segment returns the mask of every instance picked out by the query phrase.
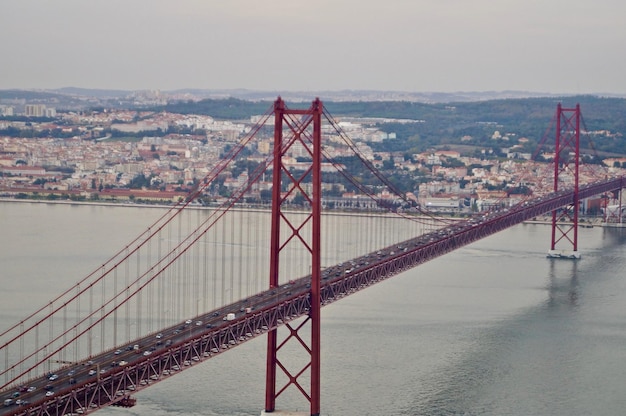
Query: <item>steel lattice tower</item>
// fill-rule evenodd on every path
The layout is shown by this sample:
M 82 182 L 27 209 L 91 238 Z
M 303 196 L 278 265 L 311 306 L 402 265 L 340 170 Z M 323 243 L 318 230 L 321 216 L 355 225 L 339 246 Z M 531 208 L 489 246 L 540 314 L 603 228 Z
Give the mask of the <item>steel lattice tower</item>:
M 554 169 L 554 182 L 553 191 L 558 194 L 560 184 L 567 184 L 574 188 L 574 196 L 571 204 L 559 210 L 552 211 L 552 224 L 551 247 L 549 257 L 581 258 L 577 250 L 579 204 L 579 175 L 580 153 L 580 122 L 581 116 L 579 103 L 575 108 L 563 108 L 559 102 L 556 113 L 556 127 Z M 557 250 L 556 245 L 562 241 L 570 244 L 573 250 Z
M 310 403 L 310 415 L 317 416 L 320 412 L 320 313 L 321 307 L 320 296 L 321 252 L 320 248 L 321 200 L 321 116 L 323 112 L 322 102 L 317 98 L 308 110 L 292 110 L 287 108 L 280 97 L 274 103 L 275 126 L 274 133 L 271 243 L 270 258 L 270 289 L 279 286 L 280 254 L 292 240 L 301 243 L 311 255 L 310 307 L 308 316 L 300 326 L 292 327 L 289 323 L 285 324 L 290 332 L 285 340 L 278 344 L 277 329 L 271 330 L 268 334 L 267 352 L 265 412 L 271 413 L 276 410 L 276 398 L 290 386 L 295 386 L 306 398 Z M 310 355 L 310 360 L 302 369 L 292 374 L 278 358 L 276 353 L 289 341 L 299 342 Z M 307 170 L 297 178 L 283 165 L 283 157 L 293 145 L 301 146 L 310 155 L 312 162 Z M 288 199 L 298 194 L 303 196 L 310 209 L 304 219 L 298 223 L 293 222 L 283 208 Z M 285 386 L 277 390 L 277 367 L 283 371 L 288 380 Z M 308 322 L 311 327 L 310 345 L 307 346 L 299 331 L 303 331 Z M 298 378 L 308 371 L 310 376 L 310 392 L 303 386 Z M 309 174 L 312 180 L 312 186 L 308 193 L 302 185 L 303 181 Z M 290 133 L 283 137 L 283 129 Z M 281 224 L 286 226 L 281 234 Z

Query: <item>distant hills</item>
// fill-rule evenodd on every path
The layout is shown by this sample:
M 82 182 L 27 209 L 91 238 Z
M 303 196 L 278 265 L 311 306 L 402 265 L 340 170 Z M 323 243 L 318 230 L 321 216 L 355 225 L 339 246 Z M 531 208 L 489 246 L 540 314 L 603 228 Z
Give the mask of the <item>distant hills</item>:
M 497 99 L 520 98 L 556 96 L 552 94 L 518 91 L 460 92 L 449 93 L 439 92 L 413 92 L 391 91 L 365 90 L 315 91 L 257 91 L 241 89 L 227 90 L 208 90 L 187 89 L 167 92 L 173 94 L 187 94 L 205 98 L 223 98 L 230 97 L 244 100 L 261 101 L 273 101 L 279 96 L 288 101 L 297 102 L 304 101 L 309 102 L 318 97 L 324 101 L 342 102 L 347 101 L 403 101 L 429 103 L 439 103 L 456 102 L 479 101 Z
M 470 140 L 472 144 L 483 146 L 495 145 L 491 138 L 495 131 L 515 137 L 530 138 L 529 149 L 541 140 L 549 127 L 559 101 L 567 108 L 580 104 L 583 116 L 583 129 L 602 133 L 594 139 L 596 150 L 626 155 L 626 98 L 607 94 L 589 95 L 560 95 L 517 91 L 440 93 L 434 92 L 424 93 L 346 90 L 342 91 L 297 92 L 255 91 L 242 89 L 216 90 L 188 89 L 172 91 L 135 91 L 86 89 L 69 87 L 54 90 L 0 90 L 0 105 L 13 105 L 17 107 L 26 103 L 40 103 L 52 106 L 59 110 L 79 111 L 102 108 L 165 111 L 175 113 L 208 115 L 217 119 L 249 120 L 251 116 L 265 113 L 279 95 L 292 107 L 306 106 L 316 97 L 321 98 L 326 109 L 336 118 L 378 118 L 387 120 L 378 127 L 384 131 L 396 133 L 397 141 L 385 141 L 385 146 L 404 151 L 427 148 L 443 143 L 462 144 Z M 407 120 L 420 121 L 417 123 L 403 123 Z M 499 143 L 503 148 L 508 143 Z
M 273 101 L 279 96 L 288 101 L 297 102 L 308 102 L 318 97 L 324 101 L 342 102 L 349 101 L 401 101 L 427 103 L 442 103 L 475 102 L 493 100 L 573 96 L 561 94 L 512 90 L 502 91 L 435 92 L 417 92 L 361 90 L 319 91 L 262 91 L 242 89 L 180 89 L 178 90 L 162 91 L 154 90 L 148 92 L 158 94 L 166 98 L 168 102 L 176 100 L 194 100 L 234 98 L 251 101 Z M 65 87 L 56 89 L 40 89 L 24 90 L 18 89 L 0 90 L 0 100 L 54 100 L 60 103 L 75 100 L 82 102 L 118 100 L 126 101 L 131 97 L 136 97 L 147 91 L 93 89 L 73 87 Z M 602 97 L 626 98 L 626 95 L 599 93 L 590 95 Z

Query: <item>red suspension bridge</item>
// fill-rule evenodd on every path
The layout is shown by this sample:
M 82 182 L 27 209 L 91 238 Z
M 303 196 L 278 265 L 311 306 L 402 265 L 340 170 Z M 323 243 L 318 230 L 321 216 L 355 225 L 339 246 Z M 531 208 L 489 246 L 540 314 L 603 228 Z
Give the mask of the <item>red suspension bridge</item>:
M 267 337 L 266 392 L 264 412 L 276 412 L 276 403 L 286 391 L 295 390 L 310 407 L 309 415 L 320 415 L 320 311 L 321 307 L 427 261 L 522 222 L 550 212 L 552 216 L 551 256 L 578 258 L 577 241 L 578 215 L 581 201 L 594 196 L 615 193 L 626 186 L 623 177 L 584 175 L 580 162 L 581 109 L 558 107 L 555 117 L 555 157 L 550 176 L 553 180 L 551 191 L 523 198 L 518 203 L 496 208 L 462 220 L 441 219 L 420 208 L 374 168 L 317 99 L 308 109 L 291 109 L 279 98 L 253 131 L 229 151 L 185 199 L 167 211 L 147 229 L 97 269 L 39 309 L 1 333 L 0 395 L 4 401 L 0 414 L 59 415 L 88 413 L 108 405 L 133 405 L 133 393 L 261 335 Z M 221 206 L 199 208 L 192 203 L 205 194 L 268 123 L 274 123 L 274 153 L 259 164 Z M 333 213 L 324 210 L 322 172 L 333 169 L 380 208 L 369 214 Z M 386 190 L 397 195 L 393 203 L 388 203 L 344 169 L 324 143 L 328 140 L 340 141 L 357 156 Z M 243 208 L 239 205 L 250 193 L 259 191 L 261 177 L 272 175 L 272 211 Z M 280 355 L 287 345 L 300 346 L 306 362 L 295 367 Z M 286 161 L 294 154 L 305 155 L 298 170 Z M 308 209 L 292 210 L 289 201 L 299 198 Z M 537 181 L 547 175 L 533 172 Z

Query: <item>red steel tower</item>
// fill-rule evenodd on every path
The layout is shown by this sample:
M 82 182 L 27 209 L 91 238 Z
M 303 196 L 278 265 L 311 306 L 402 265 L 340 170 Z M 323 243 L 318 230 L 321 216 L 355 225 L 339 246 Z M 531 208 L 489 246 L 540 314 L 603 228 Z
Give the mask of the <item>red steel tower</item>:
M 580 120 L 581 116 L 579 103 L 575 108 L 563 108 L 559 102 L 556 113 L 556 132 L 554 166 L 554 183 L 553 190 L 556 194 L 561 187 L 574 187 L 574 196 L 572 202 L 567 206 L 552 212 L 552 229 L 551 248 L 548 254 L 551 257 L 560 257 L 576 259 L 581 257 L 577 250 L 579 201 L 579 174 L 580 152 Z M 573 249 L 565 249 L 557 250 L 557 245 L 560 241 Z
M 275 124 L 274 133 L 271 243 L 270 260 L 270 288 L 278 287 L 279 283 L 281 253 L 288 244 L 295 241 L 302 245 L 311 255 L 310 309 L 308 317 L 295 328 L 289 323 L 285 324 L 289 331 L 288 336 L 279 344 L 276 328 L 268 333 L 267 351 L 265 412 L 270 413 L 276 411 L 276 398 L 289 387 L 294 386 L 310 402 L 310 415 L 318 416 L 320 412 L 320 314 L 321 307 L 320 296 L 321 252 L 320 248 L 321 200 L 321 116 L 323 112 L 322 102 L 317 98 L 307 110 L 288 110 L 280 96 L 274 103 Z M 304 367 L 295 372 L 288 371 L 286 364 L 279 359 L 278 354 L 289 340 L 303 346 L 310 356 Z M 297 177 L 283 164 L 283 157 L 294 146 L 307 153 L 312 161 L 306 171 Z M 290 217 L 285 207 L 286 203 L 296 195 L 301 195 L 310 207 L 310 211 L 298 217 Z M 307 324 L 311 325 L 310 344 L 306 345 L 306 336 L 300 336 L 299 331 L 303 331 Z M 277 389 L 277 368 L 284 373 L 285 385 Z M 310 388 L 308 392 L 300 379 L 306 379 L 307 374 L 310 379 Z M 310 176 L 312 183 L 311 188 L 303 186 L 304 179 Z M 288 133 L 283 135 L 284 130 Z

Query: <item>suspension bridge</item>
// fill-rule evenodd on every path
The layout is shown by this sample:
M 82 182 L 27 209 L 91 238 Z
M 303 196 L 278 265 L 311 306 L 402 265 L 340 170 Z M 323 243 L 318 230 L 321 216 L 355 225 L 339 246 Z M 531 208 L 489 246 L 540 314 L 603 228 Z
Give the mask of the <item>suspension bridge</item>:
M 257 337 L 267 337 L 265 413 L 278 413 L 276 403 L 288 389 L 300 393 L 313 415 L 320 415 L 320 308 L 423 263 L 522 222 L 551 212 L 552 234 L 549 256 L 578 258 L 577 243 L 578 215 L 581 201 L 599 195 L 618 196 L 626 184 L 623 177 L 584 175 L 580 162 L 581 109 L 558 107 L 555 117 L 555 157 L 548 174 L 533 172 L 525 181 L 553 179 L 551 189 L 521 198 L 514 204 L 495 204 L 491 210 L 461 219 L 436 217 L 400 191 L 371 164 L 317 99 L 308 109 L 289 109 L 280 97 L 248 136 L 232 147 L 183 201 L 169 209 L 149 227 L 105 262 L 52 300 L 1 333 L 0 395 L 4 402 L 0 415 L 62 415 L 91 413 L 107 405 L 133 406 L 134 393 Z M 267 124 L 273 124 L 274 152 L 258 165 L 223 204 L 200 208 L 193 202 L 204 196 Z M 372 212 L 333 213 L 324 208 L 322 172 L 331 168 L 375 204 Z M 395 195 L 393 199 L 382 198 L 374 189 L 348 173 L 323 143 L 330 139 L 340 142 L 358 157 L 385 190 Z M 272 210 L 245 207 L 246 197 L 260 189 L 259 181 L 266 174 L 271 174 Z M 280 354 L 292 344 L 302 347 L 305 363 L 294 366 Z M 299 170 L 285 162 L 295 152 L 305 156 Z M 298 210 L 289 203 L 296 197 L 304 203 Z

